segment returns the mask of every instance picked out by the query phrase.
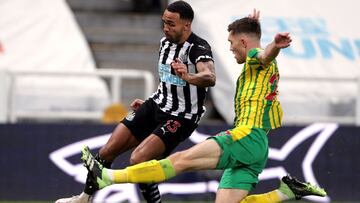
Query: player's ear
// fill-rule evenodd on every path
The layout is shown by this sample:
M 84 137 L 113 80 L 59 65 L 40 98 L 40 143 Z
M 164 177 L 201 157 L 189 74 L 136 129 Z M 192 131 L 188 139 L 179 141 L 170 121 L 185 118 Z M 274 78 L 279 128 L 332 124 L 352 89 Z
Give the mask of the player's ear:
M 185 31 L 187 31 L 191 30 L 191 22 L 189 21 L 185 21 L 184 25 L 185 29 Z
M 247 41 L 245 39 L 241 38 L 240 41 L 241 46 L 242 44 L 242 48 L 246 48 L 247 46 Z

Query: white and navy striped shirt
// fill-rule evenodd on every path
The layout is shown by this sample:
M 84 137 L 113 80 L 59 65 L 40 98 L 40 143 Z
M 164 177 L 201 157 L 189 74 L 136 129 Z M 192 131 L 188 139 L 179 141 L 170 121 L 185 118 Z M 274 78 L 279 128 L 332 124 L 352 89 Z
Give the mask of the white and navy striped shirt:
M 192 33 L 186 41 L 182 44 L 174 44 L 164 37 L 160 41 L 158 68 L 160 83 L 156 92 L 151 97 L 158 105 L 161 110 L 172 115 L 183 117 L 197 123 L 205 112 L 205 108 L 204 104 L 207 92 L 207 88 L 200 87 L 188 83 L 176 75 L 170 64 L 178 57 L 187 67 L 189 73 L 197 73 L 196 63 L 200 61 L 206 61 L 213 60 L 211 48 L 205 40 Z

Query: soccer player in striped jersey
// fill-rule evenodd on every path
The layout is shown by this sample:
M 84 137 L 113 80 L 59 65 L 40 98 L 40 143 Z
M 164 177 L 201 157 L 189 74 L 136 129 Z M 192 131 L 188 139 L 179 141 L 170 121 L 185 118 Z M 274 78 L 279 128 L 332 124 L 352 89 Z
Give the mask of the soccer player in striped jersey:
M 271 43 L 267 45 L 265 49 L 260 48 L 261 28 L 257 18 L 247 17 L 235 21 L 228 26 L 230 47 L 238 64 L 244 64 L 240 76 L 238 77 L 234 99 L 235 107 L 235 125 L 232 129 L 222 132 L 187 150 L 175 153 L 167 158 L 159 161 L 154 160 L 120 170 L 105 169 L 100 163 L 95 161 L 88 149 L 84 147 L 82 159 L 85 165 L 97 181 L 97 185 L 101 188 L 114 183 L 139 182 L 157 182 L 166 180 L 173 177 L 182 172 L 211 169 L 225 169 L 215 198 L 217 203 L 229 203 L 278 202 L 294 198 L 299 199 L 304 196 L 310 195 L 325 196 L 326 192 L 322 189 L 308 183 L 303 183 L 290 176 L 283 177 L 279 188 L 268 193 L 257 195 L 248 195 L 258 182 L 258 176 L 264 168 L 268 157 L 268 132 L 281 126 L 282 112 L 280 104 L 277 98 L 277 87 L 279 79 L 279 72 L 276 59 L 281 49 L 288 47 L 292 41 L 289 33 L 277 33 Z
M 131 149 L 135 148 L 131 155 L 130 164 L 136 164 L 153 159 L 160 159 L 168 156 L 179 143 L 188 138 L 196 128 L 200 119 L 203 115 L 205 111 L 205 101 L 208 87 L 214 86 L 216 80 L 212 55 L 211 48 L 207 42 L 192 32 L 191 24 L 194 17 L 194 12 L 190 5 L 183 1 L 176 1 L 168 5 L 162 16 L 164 37 L 160 40 L 158 68 L 160 82 L 157 91 L 145 101 L 137 99 L 131 104 L 133 110 L 116 128 L 108 141 L 100 150 L 95 158 L 106 167 L 110 167 L 113 160 L 119 155 Z M 89 202 L 92 195 L 99 189 L 98 186 L 93 184 L 92 176 L 88 175 L 84 191 L 79 195 L 69 198 L 58 199 L 55 203 L 85 203 Z M 157 184 L 139 184 L 140 190 L 148 203 L 160 203 L 161 199 Z

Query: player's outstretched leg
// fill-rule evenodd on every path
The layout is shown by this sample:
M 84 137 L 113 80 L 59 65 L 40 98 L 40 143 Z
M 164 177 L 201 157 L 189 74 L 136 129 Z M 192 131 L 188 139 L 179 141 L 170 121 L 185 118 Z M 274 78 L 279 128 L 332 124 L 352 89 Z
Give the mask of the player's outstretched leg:
M 101 189 L 112 184 L 114 184 L 113 183 L 108 176 L 107 171 L 101 163 L 99 163 L 91 153 L 90 149 L 87 146 L 82 149 L 82 156 L 81 158 L 84 164 L 84 165 L 88 170 L 90 174 L 93 178 L 90 179 L 93 181 L 93 185 L 94 185 L 99 189 Z
M 326 191 L 324 189 L 317 186 L 309 183 L 305 183 L 298 180 L 294 177 L 289 176 L 291 175 L 287 175 L 282 178 L 282 179 L 280 183 L 280 187 L 279 190 L 285 194 L 290 198 L 294 198 L 298 200 L 305 196 L 314 195 L 323 197 L 327 195 Z
M 152 160 L 148 161 L 121 169 L 114 170 L 106 168 L 94 158 L 87 146 L 82 149 L 82 156 L 81 158 L 89 172 L 94 178 L 95 184 L 99 189 L 115 183 L 154 183 L 161 182 L 176 176 L 175 170 L 170 160 L 168 159 L 156 160 Z

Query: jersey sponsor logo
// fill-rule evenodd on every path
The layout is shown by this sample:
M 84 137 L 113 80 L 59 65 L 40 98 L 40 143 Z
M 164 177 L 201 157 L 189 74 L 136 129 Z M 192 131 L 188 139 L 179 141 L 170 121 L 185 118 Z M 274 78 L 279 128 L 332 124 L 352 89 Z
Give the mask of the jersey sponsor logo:
M 277 91 L 278 87 L 279 74 L 277 73 L 276 73 L 272 75 L 269 81 L 269 82 L 273 87 L 274 85 L 273 91 L 264 98 L 269 101 L 273 101 L 276 97 L 278 93 Z
M 171 72 L 171 66 L 168 64 L 159 64 L 158 67 L 159 71 L 159 75 L 160 81 L 172 84 L 178 86 L 186 86 L 186 81 L 185 81 L 176 75 L 173 75 Z

